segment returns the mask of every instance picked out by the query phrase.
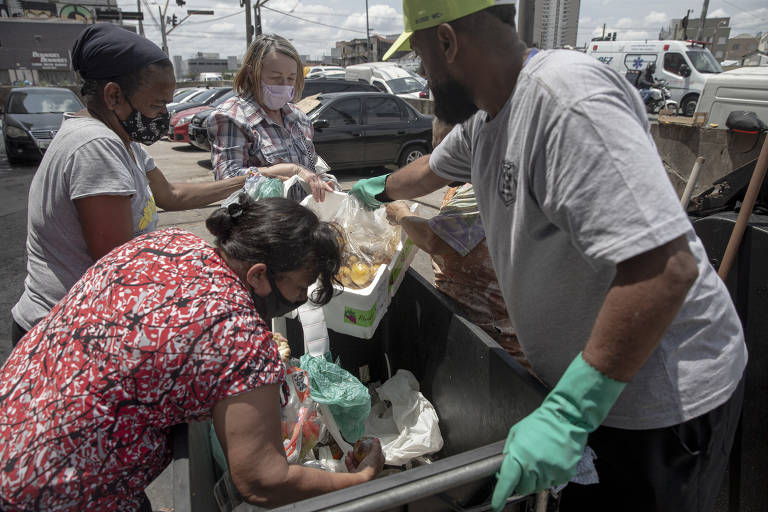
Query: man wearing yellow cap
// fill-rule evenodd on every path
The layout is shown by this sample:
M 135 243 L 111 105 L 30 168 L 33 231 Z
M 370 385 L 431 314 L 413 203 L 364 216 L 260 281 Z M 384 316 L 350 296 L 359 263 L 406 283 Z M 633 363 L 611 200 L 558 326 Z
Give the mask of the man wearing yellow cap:
M 435 151 L 392 174 L 358 182 L 351 192 L 372 208 L 386 201 L 421 196 L 455 180 L 473 183 L 491 255 L 513 325 L 534 371 L 554 387 L 539 408 L 510 429 L 493 497 L 494 509 L 500 510 L 511 493 L 525 494 L 570 481 L 587 443 L 595 450 L 599 485 L 569 485 L 564 492 L 560 510 L 711 511 L 719 490 L 741 408 L 746 351 L 741 325 L 724 284 L 718 279 L 668 179 L 651 137 L 643 103 L 628 81 L 605 65 L 581 53 L 565 50 L 525 52 L 514 28 L 515 7 L 511 2 L 488 0 L 403 0 L 405 30 L 385 57 L 409 46 L 420 56 L 435 100 L 436 115 L 449 123 L 459 123 Z

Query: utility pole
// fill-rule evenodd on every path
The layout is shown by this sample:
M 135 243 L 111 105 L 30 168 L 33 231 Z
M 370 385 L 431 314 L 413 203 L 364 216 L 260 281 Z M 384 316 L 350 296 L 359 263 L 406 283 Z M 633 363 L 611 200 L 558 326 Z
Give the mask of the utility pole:
M 709 0 L 704 0 L 703 5 L 700 21 L 697 31 L 696 41 L 702 41 L 702 33 L 706 19 L 707 12 L 708 10 Z
M 165 54 L 169 56 L 169 52 L 167 44 L 166 26 L 166 22 L 165 15 L 162 9 L 158 5 L 158 8 L 160 19 L 162 39 L 162 49 Z M 167 4 L 166 7 L 167 9 Z
M 254 9 L 255 35 L 258 36 L 263 33 L 262 29 L 261 18 L 261 7 L 270 0 L 257 0 L 253 8 Z
M 145 35 L 143 25 L 143 23 L 140 16 L 138 23 L 139 33 L 143 38 Z M 141 0 L 137 0 L 137 10 L 140 14 L 141 12 Z
M 371 54 L 372 47 L 371 49 L 370 34 L 369 24 L 368 5 L 368 0 L 365 1 L 366 8 L 366 56 L 367 62 L 373 62 Z
M 250 47 L 253 37 L 254 30 L 253 28 L 251 14 L 251 0 L 240 0 L 240 6 L 245 8 L 246 22 L 246 35 L 247 47 Z M 257 5 L 259 1 L 257 0 Z

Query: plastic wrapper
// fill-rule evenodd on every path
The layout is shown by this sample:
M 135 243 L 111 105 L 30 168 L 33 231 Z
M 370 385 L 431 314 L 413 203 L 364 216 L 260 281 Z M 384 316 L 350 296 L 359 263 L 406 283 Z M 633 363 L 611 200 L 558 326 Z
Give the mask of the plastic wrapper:
M 317 405 L 310 396 L 309 379 L 307 372 L 300 368 L 289 365 L 286 369 L 286 383 L 288 390 L 287 396 L 282 396 L 281 423 L 284 450 L 289 464 L 299 463 L 311 455 L 311 450 L 323 436 L 324 426 L 317 410 Z
M 419 383 L 410 371 L 399 369 L 395 375 L 375 390 L 380 400 L 374 404 L 366 424 L 365 436 L 379 437 L 386 464 L 396 466 L 403 465 L 418 457 L 439 451 L 444 444 L 438 424 L 438 418 L 434 407 L 419 391 Z
M 269 197 L 283 197 L 284 193 L 284 186 L 282 181 L 278 178 L 269 178 L 259 174 L 255 174 L 247 177 L 243 188 L 233 193 L 222 202 L 222 207 L 227 207 L 229 204 L 237 201 L 239 196 L 242 192 L 246 192 L 250 198 L 257 201 Z
M 344 200 L 332 219 L 341 229 L 344 235 L 345 245 L 341 268 L 337 277 L 345 287 L 356 288 L 364 288 L 372 282 L 378 270 L 379 266 L 389 264 L 396 250 L 401 237 L 400 227 L 390 225 L 386 218 L 386 212 L 383 207 L 370 212 L 354 195 L 348 195 Z

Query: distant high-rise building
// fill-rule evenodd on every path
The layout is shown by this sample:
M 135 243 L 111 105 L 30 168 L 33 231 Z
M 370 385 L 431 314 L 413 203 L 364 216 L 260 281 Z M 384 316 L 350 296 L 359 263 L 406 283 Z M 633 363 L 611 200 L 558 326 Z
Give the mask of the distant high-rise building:
M 534 31 L 533 41 L 538 47 L 544 49 L 560 48 L 566 46 L 576 47 L 580 4 L 580 0 L 535 0 Z

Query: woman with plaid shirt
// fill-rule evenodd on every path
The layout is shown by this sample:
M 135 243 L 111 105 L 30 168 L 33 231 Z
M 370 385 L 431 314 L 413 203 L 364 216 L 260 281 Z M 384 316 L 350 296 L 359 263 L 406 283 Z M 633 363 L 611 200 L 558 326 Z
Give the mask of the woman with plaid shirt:
M 277 35 L 260 35 L 250 45 L 241 68 L 234 79 L 234 89 L 239 94 L 221 104 L 209 118 L 207 127 L 212 149 L 211 156 L 213 170 L 216 180 L 242 175 L 255 174 L 265 177 L 286 179 L 296 174 L 307 183 L 316 199 L 323 200 L 326 191 L 340 190 L 336 177 L 316 169 L 317 155 L 312 142 L 313 128 L 307 116 L 291 102 L 300 99 L 304 84 L 303 67 L 299 54 L 287 39 Z M 298 184 L 289 191 L 289 197 L 300 201 L 307 193 Z

